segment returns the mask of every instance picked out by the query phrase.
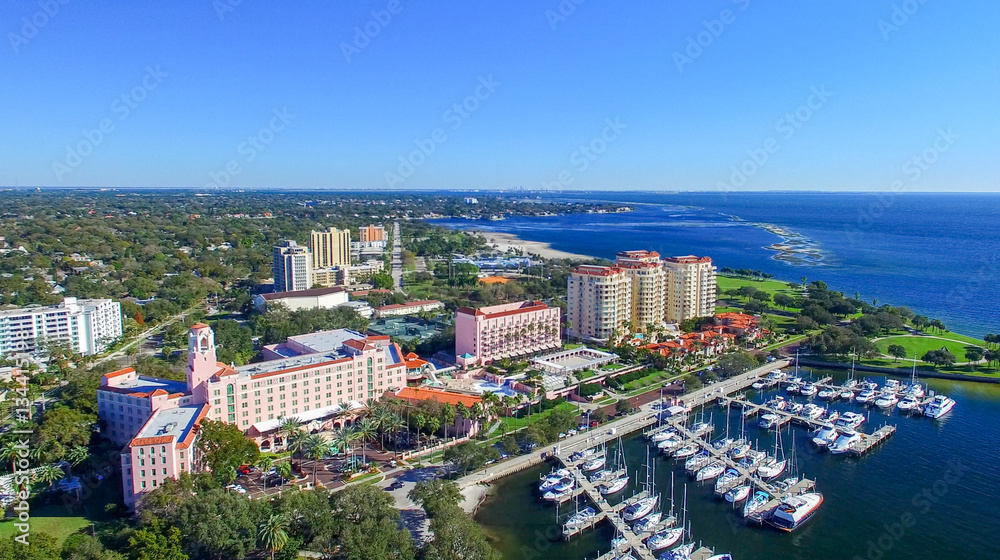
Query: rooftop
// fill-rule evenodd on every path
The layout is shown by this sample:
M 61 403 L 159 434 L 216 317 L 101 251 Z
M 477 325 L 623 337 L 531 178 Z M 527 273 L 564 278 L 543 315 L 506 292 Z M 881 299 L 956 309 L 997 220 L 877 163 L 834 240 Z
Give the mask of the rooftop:
M 685 264 L 690 264 L 711 263 L 712 259 L 709 257 L 699 257 L 692 255 L 688 255 L 686 256 L 669 257 L 662 259 L 666 262 Z
M 482 401 L 480 397 L 442 390 L 419 387 L 406 387 L 394 393 L 397 398 L 413 400 L 435 400 L 448 405 L 460 404 L 467 408 L 473 407 L 473 405 Z
M 159 409 L 153 414 L 133 440 L 134 444 L 143 444 L 143 442 L 136 442 L 135 440 L 150 438 L 167 438 L 178 441 L 184 440 L 200 418 L 202 410 L 207 408 L 207 404 L 199 404 L 167 409 Z
M 268 293 L 260 295 L 264 300 L 269 301 L 301 297 L 316 297 L 346 291 L 344 287 L 336 286 L 334 287 L 319 288 L 304 290 Z
M 158 389 L 161 389 L 169 393 L 185 393 L 187 389 L 186 381 L 179 381 L 143 376 L 138 376 L 135 378 L 127 380 L 115 385 L 119 388 L 131 390 L 137 392 L 151 393 Z
M 287 341 L 292 341 L 309 349 L 315 352 L 325 352 L 338 351 L 346 340 L 359 339 L 365 339 L 366 335 L 350 329 L 333 329 L 335 330 L 320 331 L 312 333 L 288 337 Z
M 437 300 L 421 300 L 417 301 L 414 301 L 401 304 L 393 304 L 381 306 L 376 309 L 381 311 L 406 308 L 440 304 L 441 302 Z

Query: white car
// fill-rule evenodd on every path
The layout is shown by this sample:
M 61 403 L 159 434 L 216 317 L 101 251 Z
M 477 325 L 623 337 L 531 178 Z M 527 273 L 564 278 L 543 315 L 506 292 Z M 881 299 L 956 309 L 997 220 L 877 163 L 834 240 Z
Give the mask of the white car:
M 225 487 L 227 489 L 235 491 L 240 494 L 246 494 L 246 489 L 241 485 L 235 484 L 231 484 Z

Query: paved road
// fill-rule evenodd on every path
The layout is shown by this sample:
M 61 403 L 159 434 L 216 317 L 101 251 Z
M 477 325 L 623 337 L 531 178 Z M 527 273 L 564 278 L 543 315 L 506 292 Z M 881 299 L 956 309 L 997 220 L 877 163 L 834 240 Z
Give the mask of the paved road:
M 169 318 L 165 321 L 144 331 L 133 340 L 123 346 L 114 352 L 91 362 L 89 368 L 110 360 L 116 360 L 126 356 L 126 351 L 130 348 L 143 343 L 150 337 L 155 334 L 162 331 L 173 323 L 183 319 L 202 304 L 199 303 Z

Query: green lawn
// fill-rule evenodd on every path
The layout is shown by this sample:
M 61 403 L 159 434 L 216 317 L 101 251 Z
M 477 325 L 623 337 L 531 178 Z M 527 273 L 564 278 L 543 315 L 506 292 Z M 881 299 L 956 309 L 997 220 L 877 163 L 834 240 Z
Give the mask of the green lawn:
M 965 355 L 966 348 L 971 345 L 965 341 L 945 340 L 938 338 L 914 336 L 893 336 L 878 341 L 876 345 L 879 351 L 884 354 L 888 354 L 888 345 L 900 345 L 906 349 L 907 358 L 911 359 L 915 354 L 919 358 L 929 351 L 946 347 L 956 358 L 958 362 L 966 362 Z
M 64 505 L 61 496 L 53 496 L 51 503 L 41 504 L 36 498 L 31 501 L 30 515 L 31 533 L 45 533 L 55 538 L 61 544 L 64 539 L 71 535 L 88 528 L 94 523 L 99 526 L 103 523 L 113 523 L 121 519 L 116 512 L 105 510 L 108 504 L 120 504 L 122 500 L 121 480 L 118 476 L 106 479 L 88 495 L 84 492 L 82 504 Z M 0 521 L 0 538 L 6 539 L 18 532 L 13 518 L 7 518 Z
M 68 537 L 90 526 L 90 522 L 82 516 L 61 516 L 67 512 L 60 506 L 46 506 L 36 510 L 32 507 L 30 523 L 32 533 L 45 533 L 55 538 L 61 544 Z M 14 519 L 6 519 L 0 525 L 0 539 L 8 539 L 20 531 L 14 526 Z
M 581 381 L 594 377 L 595 373 L 591 370 L 583 370 L 576 374 L 577 379 Z
M 743 286 L 752 286 L 758 290 L 766 292 L 773 297 L 778 293 L 783 293 L 793 297 L 797 297 L 801 294 L 801 290 L 793 289 L 790 284 L 782 281 L 772 280 L 753 280 L 745 278 L 717 275 L 717 286 L 718 294 L 720 299 L 727 298 L 722 294 L 727 290 L 739 288 Z M 715 312 L 720 313 L 730 311 L 741 311 L 741 309 L 730 307 L 718 307 Z M 741 298 L 735 298 L 730 301 L 742 304 L 746 302 Z M 799 309 L 790 307 L 784 310 L 795 312 L 801 311 Z M 773 302 L 768 304 L 774 306 Z
M 534 413 L 525 418 L 513 418 L 507 417 L 501 418 L 501 422 L 505 425 L 499 430 L 502 432 L 510 432 L 516 429 L 520 429 L 539 421 L 546 417 L 555 410 L 568 410 L 573 411 L 577 410 L 577 406 L 569 402 L 564 402 L 546 411 L 539 413 Z

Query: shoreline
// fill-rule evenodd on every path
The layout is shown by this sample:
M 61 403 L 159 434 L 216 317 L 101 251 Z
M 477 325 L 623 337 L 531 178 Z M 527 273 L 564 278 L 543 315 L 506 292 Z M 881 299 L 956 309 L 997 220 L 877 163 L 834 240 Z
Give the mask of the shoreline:
M 490 246 L 495 245 L 499 251 L 506 252 L 512 249 L 521 251 L 526 255 L 533 254 L 546 259 L 561 259 L 583 261 L 593 260 L 599 257 L 590 256 L 553 249 L 550 243 L 544 242 L 525 240 L 512 233 L 496 232 L 475 229 L 463 230 L 470 234 L 483 237 Z

